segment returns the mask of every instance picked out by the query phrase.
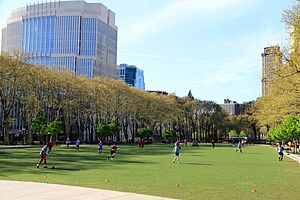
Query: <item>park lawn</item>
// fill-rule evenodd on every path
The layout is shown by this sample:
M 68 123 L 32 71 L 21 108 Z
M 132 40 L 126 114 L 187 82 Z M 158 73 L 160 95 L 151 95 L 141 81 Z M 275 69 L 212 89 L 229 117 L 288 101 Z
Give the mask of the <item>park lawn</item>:
M 104 153 L 98 157 L 97 150 L 97 145 L 89 146 L 81 146 L 80 151 L 76 151 L 74 147 L 53 147 L 53 156 L 48 156 L 49 166 L 55 164 L 55 169 L 35 168 L 39 155 L 40 148 L 24 149 L 0 149 L 0 180 L 14 180 L 53 183 L 130 192 L 182 199 L 282 199 L 300 197 L 300 164 L 285 157 L 283 162 L 278 162 L 276 152 L 271 146 L 246 146 L 243 153 L 235 152 L 235 147 L 229 146 L 218 146 L 214 149 L 208 146 L 192 147 L 181 147 L 181 164 L 173 163 L 172 145 L 146 145 L 144 150 L 138 150 L 136 146 L 119 145 L 116 158 L 111 161 L 105 160 L 110 147 L 104 146 Z M 257 192 L 252 192 L 253 188 Z

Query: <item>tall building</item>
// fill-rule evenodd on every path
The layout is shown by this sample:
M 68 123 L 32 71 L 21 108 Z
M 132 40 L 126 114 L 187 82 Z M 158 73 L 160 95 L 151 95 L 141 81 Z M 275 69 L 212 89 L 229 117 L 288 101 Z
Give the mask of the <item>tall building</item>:
M 280 49 L 279 46 L 269 46 L 271 47 L 266 47 L 264 48 L 264 52 L 261 54 L 262 58 L 262 96 L 264 96 L 268 95 L 269 91 L 269 83 L 272 79 L 274 74 L 273 75 L 273 71 L 278 63 L 279 59 L 280 59 L 277 53 L 281 50 Z
M 232 115 L 239 115 L 240 113 L 240 104 L 239 104 L 235 101 L 230 100 L 228 99 L 224 99 L 224 104 L 221 104 L 221 107 L 228 113 Z
M 7 21 L 6 27 L 2 28 L 2 46 L 1 51 L 11 53 L 15 50 L 20 51 L 26 62 L 46 66 L 58 70 L 66 69 L 77 75 L 84 75 L 88 77 L 103 76 L 118 78 L 117 61 L 117 27 L 115 24 L 115 13 L 110 10 L 101 3 L 88 3 L 82 0 L 75 1 L 51 2 L 31 5 L 26 6 L 13 11 Z
M 144 74 L 143 70 L 140 69 L 133 65 L 121 64 L 118 66 L 119 74 L 119 78 L 126 82 L 128 85 L 139 89 L 141 90 L 145 90 L 144 75 Z

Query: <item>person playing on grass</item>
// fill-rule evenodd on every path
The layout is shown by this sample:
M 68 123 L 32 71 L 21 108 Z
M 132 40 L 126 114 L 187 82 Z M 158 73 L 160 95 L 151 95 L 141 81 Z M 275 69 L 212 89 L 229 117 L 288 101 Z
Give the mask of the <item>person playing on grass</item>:
M 243 142 L 239 141 L 236 151 L 236 152 L 239 151 L 240 151 L 241 154 L 242 152 L 242 143 Z
M 145 143 L 145 142 L 143 138 L 141 140 L 141 147 L 143 150 Z
M 283 159 L 283 150 L 284 150 L 281 143 L 279 141 L 277 149 L 278 155 L 279 162 L 280 161 L 284 160 Z
M 180 141 L 178 139 L 175 144 L 175 146 L 180 147 Z
M 47 145 L 43 146 L 43 147 L 40 152 L 40 159 L 36 166 L 38 169 L 40 165 L 44 160 L 44 168 L 47 168 L 47 163 L 46 158 L 49 152 L 49 142 Z
M 49 142 L 48 143 L 48 144 L 49 149 L 48 154 L 50 157 L 51 155 L 52 148 L 54 144 L 53 143 L 53 139 L 51 135 Z
M 80 141 L 79 137 L 76 141 L 76 149 L 79 150 L 80 145 Z
M 100 141 L 98 145 L 98 154 L 100 155 L 102 152 L 103 148 L 103 144 L 101 140 Z
M 173 164 L 176 160 L 177 159 L 178 164 L 180 162 L 179 157 L 179 153 L 181 148 L 180 147 L 175 145 L 174 149 L 173 149 L 172 153 L 176 154 L 175 155 L 174 159 L 172 160 Z
M 215 147 L 215 141 L 213 140 L 211 142 L 213 150 Z
M 67 137 L 66 143 L 67 147 L 69 147 L 70 141 L 69 137 L 68 139 Z
M 108 154 L 108 159 L 106 160 L 111 160 L 109 159 L 113 160 L 116 154 L 117 148 L 116 144 L 114 143 L 112 147 L 111 148 L 109 156 Z

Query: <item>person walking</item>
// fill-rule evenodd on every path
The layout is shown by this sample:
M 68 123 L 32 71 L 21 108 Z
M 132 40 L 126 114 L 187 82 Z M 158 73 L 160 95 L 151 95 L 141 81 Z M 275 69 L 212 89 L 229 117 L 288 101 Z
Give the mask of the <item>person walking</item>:
M 284 150 L 280 141 L 278 144 L 277 150 L 278 154 L 278 158 L 280 162 L 283 160 L 283 150 Z
M 242 151 L 242 142 L 240 141 L 239 140 L 238 145 L 236 151 L 236 152 L 240 151 L 240 153 L 244 153 Z

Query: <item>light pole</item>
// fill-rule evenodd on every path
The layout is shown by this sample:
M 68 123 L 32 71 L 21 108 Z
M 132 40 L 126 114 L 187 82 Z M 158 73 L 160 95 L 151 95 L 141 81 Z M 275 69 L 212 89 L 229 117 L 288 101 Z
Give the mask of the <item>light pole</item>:
M 25 142 L 25 130 L 27 129 L 23 128 L 22 129 L 22 143 L 24 146 Z

